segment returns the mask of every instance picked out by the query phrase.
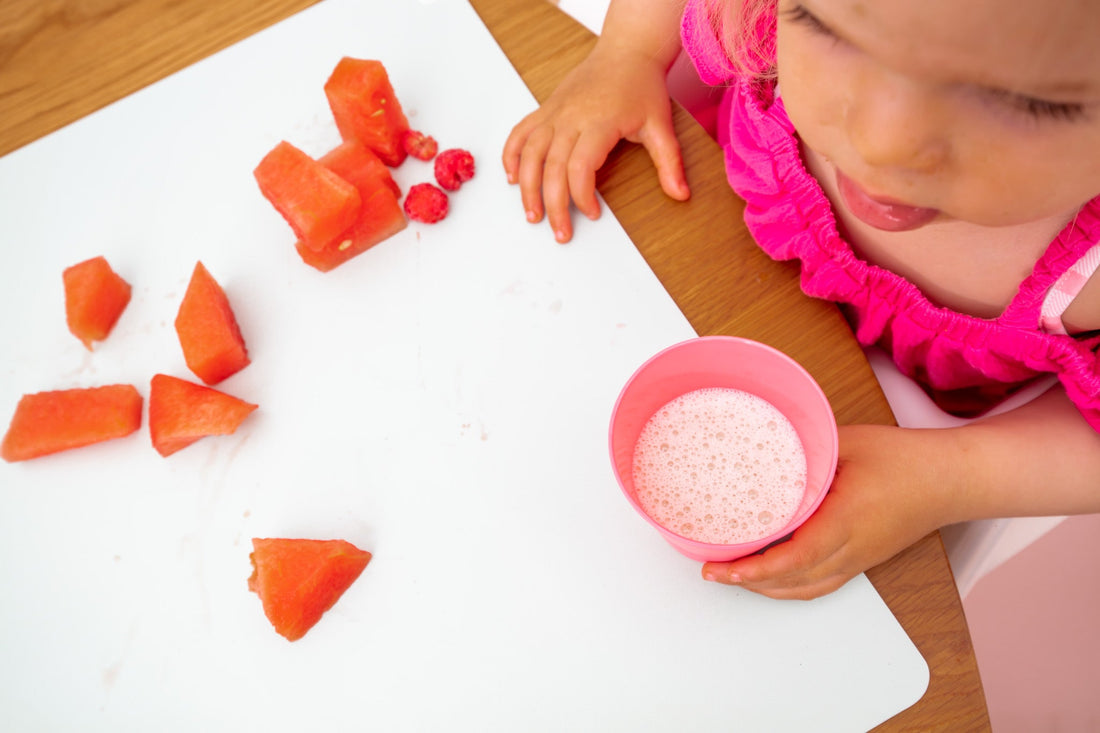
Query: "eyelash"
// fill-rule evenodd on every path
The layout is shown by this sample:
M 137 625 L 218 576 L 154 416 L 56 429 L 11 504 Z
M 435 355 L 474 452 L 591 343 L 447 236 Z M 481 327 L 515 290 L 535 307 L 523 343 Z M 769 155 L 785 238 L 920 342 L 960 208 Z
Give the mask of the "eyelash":
M 797 4 L 782 13 L 789 21 L 795 24 L 799 24 L 812 31 L 839 42 L 841 39 L 836 35 L 814 15 L 807 10 L 803 5 Z
M 1013 93 L 994 90 L 994 94 L 1019 110 L 1037 119 L 1049 119 L 1061 121 L 1076 121 L 1085 117 L 1086 111 L 1083 105 L 1075 103 L 1063 103 L 1047 101 Z
M 1076 121 L 1086 117 L 1086 110 L 1083 104 L 1054 102 L 1035 98 L 1005 90 L 987 89 L 997 100 L 1010 106 L 1015 110 L 1038 120 Z M 801 25 L 805 28 L 837 43 L 844 41 L 801 4 L 796 4 L 781 14 L 792 23 Z

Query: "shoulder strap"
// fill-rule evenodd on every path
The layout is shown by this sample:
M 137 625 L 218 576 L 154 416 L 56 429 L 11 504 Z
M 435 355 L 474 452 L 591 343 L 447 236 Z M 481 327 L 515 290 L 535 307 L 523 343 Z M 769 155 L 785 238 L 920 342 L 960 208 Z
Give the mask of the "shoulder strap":
M 1049 333 L 1066 334 L 1067 332 L 1062 321 L 1063 314 L 1100 266 L 1100 242 L 1091 246 L 1080 259 L 1079 259 L 1056 280 L 1045 296 L 1040 310 L 1040 327 Z

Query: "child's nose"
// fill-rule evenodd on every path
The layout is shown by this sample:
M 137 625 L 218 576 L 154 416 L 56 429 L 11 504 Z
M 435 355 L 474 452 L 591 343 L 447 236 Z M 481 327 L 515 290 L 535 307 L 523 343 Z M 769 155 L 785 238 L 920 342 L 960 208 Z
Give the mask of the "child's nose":
M 888 70 L 864 71 L 848 106 L 845 122 L 852 146 L 869 166 L 904 168 L 919 171 L 929 171 L 944 163 L 948 150 L 948 136 L 937 103 L 934 89 L 923 86 Z

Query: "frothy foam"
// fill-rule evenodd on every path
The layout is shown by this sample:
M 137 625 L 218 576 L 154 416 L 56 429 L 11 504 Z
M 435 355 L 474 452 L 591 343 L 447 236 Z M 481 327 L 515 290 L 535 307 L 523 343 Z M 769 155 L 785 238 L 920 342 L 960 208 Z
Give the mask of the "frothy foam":
M 806 483 L 806 460 L 803 446 L 792 424 L 778 409 L 762 398 L 740 390 L 725 388 L 706 388 L 681 395 L 658 410 L 644 426 L 634 450 L 633 467 L 634 490 L 644 511 L 661 525 L 689 539 L 718 544 L 733 544 L 759 539 L 780 530 L 792 518 L 801 503 Z

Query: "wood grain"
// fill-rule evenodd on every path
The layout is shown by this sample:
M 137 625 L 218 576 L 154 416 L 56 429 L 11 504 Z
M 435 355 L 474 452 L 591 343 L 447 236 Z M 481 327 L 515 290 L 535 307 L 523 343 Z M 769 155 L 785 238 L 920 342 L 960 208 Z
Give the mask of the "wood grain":
M 799 359 L 823 385 L 841 422 L 890 423 L 893 419 L 861 352 L 835 307 L 800 295 L 795 265 L 773 263 L 759 251 L 741 224 L 742 205 L 726 184 L 719 149 L 682 109 L 675 110 L 693 197 L 689 203 L 674 203 L 661 193 L 647 155 L 634 145 L 620 145 L 599 175 L 598 183 L 605 200 L 698 333 L 741 335 L 770 343 Z M 6 154 L 242 39 L 316 2 L 303 0 L 0 0 L 0 155 Z M 867 574 L 931 666 L 933 679 L 923 700 L 879 728 L 890 731 L 966 731 L 990 728 L 963 610 L 937 533 Z M 587 54 L 595 38 L 545 0 L 471 0 L 475 8 L 537 98 L 544 99 L 569 69 Z
M 183 68 L 315 3 L 317 0 L 221 0 L 212 3 L 199 0 L 0 0 L 0 155 L 5 154 Z

